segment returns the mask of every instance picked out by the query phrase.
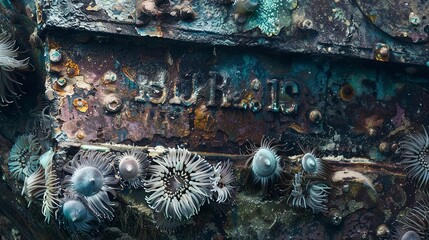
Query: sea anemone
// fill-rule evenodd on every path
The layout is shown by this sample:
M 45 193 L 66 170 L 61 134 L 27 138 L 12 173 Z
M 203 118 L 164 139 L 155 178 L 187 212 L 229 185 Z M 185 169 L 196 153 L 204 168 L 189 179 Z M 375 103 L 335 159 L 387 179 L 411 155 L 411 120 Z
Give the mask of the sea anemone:
M 62 182 L 63 188 L 66 188 L 83 195 L 88 203 L 88 206 L 95 215 L 99 218 L 105 218 L 112 220 L 114 216 L 112 207 L 116 205 L 110 199 L 108 193 L 115 198 L 116 197 L 115 186 L 120 181 L 114 174 L 113 160 L 116 156 L 112 153 L 108 152 L 100 152 L 92 150 L 85 151 L 81 149 L 73 158 L 70 162 L 63 167 L 64 171 L 71 174 L 66 176 Z
M 63 197 L 60 201 L 60 206 L 59 210 L 61 222 L 68 230 L 72 232 L 89 233 L 95 228 L 97 221 L 96 217 L 92 214 L 84 197 L 78 194 L 75 194 L 70 192 L 66 192 Z
M 119 174 L 123 181 L 128 185 L 135 189 L 143 187 L 143 180 L 146 176 L 146 172 L 149 165 L 149 162 L 146 154 L 136 148 L 132 148 L 134 149 L 128 151 L 115 159 L 115 161 L 118 167 Z
M 45 182 L 44 170 L 42 166 L 39 166 L 36 171 L 26 178 L 25 176 L 22 192 L 21 194 L 26 196 L 28 202 L 28 206 L 30 206 L 33 201 L 37 199 L 41 199 L 43 196 L 46 189 Z
M 291 199 L 291 206 L 299 208 L 308 208 L 312 209 L 313 213 L 326 212 L 327 210 L 326 204 L 328 200 L 328 192 L 331 188 L 327 184 L 320 182 L 315 182 L 311 181 L 307 182 L 305 190 L 303 187 L 304 183 L 303 178 L 301 173 L 296 173 L 293 182 L 293 188 L 289 199 Z
M 36 171 L 28 177 L 25 178 L 22 192 L 22 196 L 24 193 L 29 202 L 28 207 L 32 202 L 33 200 L 41 198 L 43 199 L 42 206 L 42 213 L 45 217 L 45 221 L 49 223 L 51 215 L 58 206 L 59 202 L 59 196 L 60 184 L 56 174 L 53 168 L 53 161 L 54 151 L 51 149 L 40 157 L 40 165 Z
M 233 172 L 232 168 L 232 164 L 229 160 L 226 163 L 222 162 L 217 163 L 214 169 L 214 175 L 215 176 L 211 177 L 212 183 L 212 187 L 211 191 L 214 192 L 213 197 L 217 203 L 223 203 L 227 201 L 231 201 L 235 196 L 235 192 L 236 178 Z
M 314 149 L 310 152 L 306 151 L 301 147 L 301 148 L 305 154 L 304 155 L 301 160 L 301 165 L 304 172 L 312 176 L 319 177 L 320 177 L 326 180 L 330 179 L 331 171 L 329 166 L 325 161 L 321 159 L 316 157 L 315 154 L 316 148 Z
M 146 192 L 151 193 L 146 199 L 149 206 L 157 212 L 162 212 L 167 220 L 177 220 L 188 219 L 199 212 L 200 208 L 210 196 L 210 192 L 212 185 L 211 178 L 213 175 L 213 167 L 202 157 L 185 149 L 178 148 L 176 149 L 169 148 L 167 153 L 157 157 L 153 160 L 153 164 L 149 168 L 149 174 L 150 178 L 145 181 L 144 185 Z
M 402 140 L 399 144 L 400 146 L 398 150 L 402 151 L 402 160 L 401 164 L 404 165 L 407 172 L 408 177 L 415 181 L 417 185 L 421 188 L 426 187 L 429 181 L 429 160 L 428 151 L 429 141 L 429 137 L 425 128 L 423 126 L 423 133 L 418 133 L 407 136 L 403 142 Z
M 292 184 L 293 188 L 290 197 L 289 195 L 289 200 L 292 199 L 291 201 L 291 205 L 294 207 L 302 208 L 306 208 L 307 204 L 306 202 L 306 198 L 304 194 L 302 175 L 301 173 L 296 173 L 292 182 Z
M 9 154 L 8 163 L 9 170 L 14 178 L 21 180 L 23 180 L 34 172 L 35 172 L 38 166 L 38 160 L 41 147 L 38 140 L 31 134 L 25 134 L 18 137 Z
M 251 148 L 251 155 L 246 162 L 246 166 L 250 165 L 253 173 L 254 182 L 262 184 L 262 189 L 265 190 L 269 182 L 271 182 L 282 174 L 283 170 L 280 163 L 281 159 L 277 154 L 278 149 L 278 145 L 274 145 L 275 140 L 270 140 L 267 138 L 263 138 L 261 141 L 261 145 L 259 148 L 254 145 Z
M 309 182 L 307 185 L 307 203 L 308 207 L 312 209 L 313 213 L 322 212 L 326 212 L 327 210 L 326 204 L 328 200 L 328 191 L 332 188 L 327 185 L 327 184 L 320 182 Z
M 429 202 L 426 197 L 424 200 L 417 202 L 417 206 L 412 208 L 403 216 L 398 219 L 396 223 L 395 229 L 394 236 L 397 236 L 397 239 L 414 239 L 412 238 L 403 238 L 408 234 L 410 237 L 416 235 L 423 237 L 427 236 L 429 228 Z
M 0 33 L 0 106 L 5 106 L 13 102 L 15 98 L 20 97 L 18 92 L 22 92 L 19 86 L 21 83 L 15 80 L 15 77 L 12 72 L 16 69 L 26 69 L 29 64 L 29 57 L 21 60 L 16 59 L 18 56 L 18 48 L 15 48 L 15 42 L 7 32 L 4 31 Z M 19 91 L 15 91 L 16 87 Z
M 53 158 L 55 153 L 52 148 L 42 155 L 39 160 L 41 165 L 44 169 L 45 183 L 45 187 L 46 189 L 43 196 L 42 213 L 45 217 L 45 221 L 49 223 L 50 222 L 50 218 L 55 209 L 59 207 L 59 201 L 60 181 L 57 176 L 56 172 L 53 168 Z

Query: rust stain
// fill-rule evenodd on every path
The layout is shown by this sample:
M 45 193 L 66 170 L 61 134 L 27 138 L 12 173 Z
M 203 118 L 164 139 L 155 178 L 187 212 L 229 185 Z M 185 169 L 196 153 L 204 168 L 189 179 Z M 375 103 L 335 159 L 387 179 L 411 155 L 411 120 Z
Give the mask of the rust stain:
M 196 109 L 195 112 L 194 125 L 195 129 L 204 131 L 203 138 L 206 139 L 214 138 L 216 135 L 216 120 L 212 115 L 205 105 L 202 105 Z
M 83 100 L 85 99 L 79 98 L 77 98 L 73 100 L 73 104 L 76 109 L 81 112 L 85 113 L 88 109 L 88 105 L 87 101 Z
M 67 70 L 66 68 L 66 73 L 68 77 L 73 77 L 79 75 L 80 75 L 80 70 L 78 64 L 74 63 L 71 59 L 68 59 L 66 64 Z

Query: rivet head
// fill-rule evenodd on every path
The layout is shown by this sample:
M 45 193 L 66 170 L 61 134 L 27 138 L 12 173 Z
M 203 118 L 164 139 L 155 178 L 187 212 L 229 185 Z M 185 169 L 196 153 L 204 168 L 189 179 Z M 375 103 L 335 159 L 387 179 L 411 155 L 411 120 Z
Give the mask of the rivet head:
M 381 142 L 379 145 L 379 151 L 383 153 L 387 153 L 390 152 L 391 148 L 391 147 L 390 143 L 386 142 Z
M 262 86 L 260 81 L 256 78 L 251 81 L 251 86 L 254 91 L 256 91 L 260 90 Z
M 376 43 L 374 47 L 373 53 L 375 60 L 380 61 L 388 61 L 390 56 L 390 48 L 387 44 L 381 43 Z
M 123 107 L 122 100 L 118 97 L 114 95 L 111 95 L 107 96 L 104 102 L 104 106 L 107 112 L 114 113 L 119 112 L 122 108 Z
M 420 17 L 416 14 L 414 12 L 410 12 L 409 17 L 409 22 L 414 25 L 416 25 L 414 26 L 420 25 L 421 21 Z
M 371 137 L 375 137 L 377 134 L 377 130 L 374 128 L 372 127 L 367 130 L 369 136 Z
M 56 63 L 60 62 L 62 58 L 62 56 L 61 52 L 57 49 L 51 49 L 49 52 L 49 58 L 51 62 Z
M 56 80 L 57 85 L 63 88 L 64 87 L 67 85 L 67 79 L 63 77 L 61 77 Z
M 321 112 L 317 109 L 313 110 L 312 110 L 309 115 L 309 120 L 314 123 L 318 123 L 322 120 L 322 116 Z
M 109 70 L 105 72 L 102 77 L 102 82 L 106 84 L 115 83 L 117 81 L 117 77 L 116 73 L 115 73 L 112 71 Z
M 382 224 L 378 226 L 376 231 L 376 235 L 379 237 L 385 237 L 389 234 L 390 230 L 389 229 L 385 224 Z

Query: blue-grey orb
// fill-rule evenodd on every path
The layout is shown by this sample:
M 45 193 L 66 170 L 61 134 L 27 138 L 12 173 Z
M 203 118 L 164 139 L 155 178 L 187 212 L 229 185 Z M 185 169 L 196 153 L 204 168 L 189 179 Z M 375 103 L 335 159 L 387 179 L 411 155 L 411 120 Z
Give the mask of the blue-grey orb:
M 74 181 L 76 191 L 81 194 L 85 196 L 91 196 L 99 192 L 101 189 L 103 185 L 104 179 L 103 175 L 100 171 L 100 170 L 94 167 L 90 166 L 87 166 L 77 170 L 73 176 L 73 183 Z
M 84 221 L 87 216 L 87 210 L 83 204 L 79 201 L 75 200 L 71 200 L 66 202 L 65 202 L 63 206 L 63 214 L 69 221 L 76 222 L 80 222 Z
M 252 169 L 255 174 L 261 177 L 268 177 L 275 173 L 275 172 L 277 168 L 277 160 L 275 154 L 271 151 L 267 149 L 259 149 L 255 154 L 253 158 L 252 165 Z

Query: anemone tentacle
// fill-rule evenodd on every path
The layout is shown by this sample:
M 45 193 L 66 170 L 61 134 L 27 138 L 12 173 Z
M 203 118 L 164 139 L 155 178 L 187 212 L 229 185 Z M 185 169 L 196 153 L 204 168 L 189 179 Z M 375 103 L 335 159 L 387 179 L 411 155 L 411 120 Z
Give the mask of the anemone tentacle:
M 44 193 L 46 189 L 46 183 L 45 179 L 44 170 L 42 166 L 39 166 L 37 170 L 29 176 L 25 178 L 21 195 L 25 196 L 28 202 L 28 208 L 34 200 L 43 198 Z
M 109 152 L 100 152 L 91 150 L 85 151 L 81 149 L 73 158 L 70 162 L 63 167 L 64 171 L 71 174 L 66 176 L 65 177 L 61 184 L 63 188 L 67 188 L 84 196 L 88 203 L 88 207 L 94 212 L 97 217 L 112 220 L 114 216 L 112 207 L 116 204 L 111 201 L 108 194 L 110 194 L 116 199 L 116 186 L 120 179 L 114 175 L 114 169 L 113 162 L 115 155 Z
M 177 148 L 178 149 L 169 148 L 167 154 L 156 157 L 149 168 L 149 179 L 144 181 L 145 192 L 152 193 L 145 198 L 149 206 L 157 212 L 163 213 L 166 219 L 175 221 L 179 220 L 188 219 L 198 213 L 201 207 L 210 196 L 210 191 L 212 184 L 210 179 L 213 175 L 213 167 L 202 157 L 185 149 Z
M 229 160 L 225 163 L 221 162 L 217 163 L 214 169 L 214 175 L 211 179 L 212 183 L 212 187 L 211 191 L 214 193 L 213 196 L 217 203 L 223 203 L 227 201 L 231 201 L 235 196 L 235 191 L 236 179 L 232 169 L 232 164 Z
M 304 190 L 302 186 L 303 184 L 302 174 L 300 173 L 296 173 L 292 182 L 293 188 L 290 196 L 289 197 L 289 202 L 291 198 L 291 204 L 293 207 L 302 208 L 306 208 L 307 206 L 306 198 L 304 194 Z
M 322 212 L 326 212 L 327 210 L 326 204 L 328 200 L 328 196 L 329 190 L 332 188 L 327 185 L 327 184 L 320 182 L 309 182 L 307 185 L 307 203 L 308 207 L 312 209 L 313 213 Z
M 5 106 L 13 102 L 17 98 L 19 97 L 19 92 L 22 92 L 19 86 L 22 85 L 20 82 L 16 81 L 13 72 L 16 69 L 26 69 L 29 64 L 29 58 L 27 58 L 20 60 L 17 59 L 18 55 L 18 48 L 15 48 L 15 42 L 17 41 L 12 40 L 12 36 L 4 31 L 0 33 L 0 106 Z
M 38 160 L 41 147 L 38 141 L 33 134 L 25 134 L 18 137 L 9 154 L 8 163 L 9 170 L 14 178 L 21 180 L 23 180 L 37 170 L 38 164 Z
M 409 231 L 413 231 L 419 235 L 419 236 L 424 237 L 428 235 L 429 227 L 429 202 L 427 198 L 426 198 L 421 201 L 417 202 L 417 206 L 410 209 L 406 214 L 402 216 L 396 220 L 397 226 L 395 226 L 403 232 Z
M 136 149 L 138 148 L 134 148 L 124 153 L 115 159 L 115 162 L 118 167 L 118 171 L 121 178 L 125 184 L 135 189 L 143 187 L 143 180 L 147 174 L 147 169 L 150 163 L 149 162 L 146 155 L 143 151 Z
M 398 151 L 402 151 L 401 155 L 402 159 L 401 164 L 405 166 L 405 170 L 407 171 L 407 175 L 418 187 L 423 188 L 427 187 L 429 182 L 429 154 L 428 156 L 429 137 L 427 131 L 423 126 L 423 132 L 407 135 L 404 140 L 399 143 L 400 147 L 399 147 Z
M 53 167 L 53 162 L 54 152 L 52 148 L 40 157 L 40 164 L 44 169 L 45 183 L 46 189 L 43 196 L 42 213 L 45 217 L 45 221 L 49 223 L 52 214 L 54 210 L 58 208 L 60 200 L 59 198 L 60 184 L 60 180 L 57 176 L 56 172 Z

